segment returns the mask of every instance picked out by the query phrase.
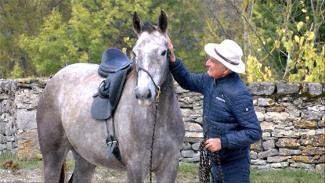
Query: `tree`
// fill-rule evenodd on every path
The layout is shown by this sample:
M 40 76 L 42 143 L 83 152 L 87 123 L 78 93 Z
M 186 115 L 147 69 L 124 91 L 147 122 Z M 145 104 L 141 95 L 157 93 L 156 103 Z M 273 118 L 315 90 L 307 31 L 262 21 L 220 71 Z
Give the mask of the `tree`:
M 193 4 L 187 1 L 149 1 L 145 0 L 113 1 L 88 1 L 90 0 L 77 1 L 71 0 L 71 16 L 69 20 L 65 21 L 60 12 L 53 10 L 44 23 L 39 35 L 35 36 L 22 35 L 20 41 L 21 48 L 25 50 L 33 61 L 38 75 L 45 75 L 54 73 L 66 65 L 77 62 L 84 62 L 99 63 L 102 53 L 106 48 L 111 47 L 122 48 L 127 54 L 136 40 L 136 36 L 133 32 L 132 27 L 132 16 L 135 11 L 140 14 L 143 20 L 157 20 L 161 8 L 169 8 L 165 11 L 171 12 L 169 15 L 170 19 L 169 30 L 173 38 L 175 36 L 181 39 L 175 39 L 175 45 L 179 45 L 178 54 L 186 59 L 191 55 L 193 45 L 192 40 L 197 41 L 197 35 L 190 39 L 192 35 L 200 31 L 192 31 L 193 27 L 199 27 L 200 23 L 191 18 L 192 13 L 196 8 Z M 176 11 L 182 6 L 186 7 L 184 11 Z

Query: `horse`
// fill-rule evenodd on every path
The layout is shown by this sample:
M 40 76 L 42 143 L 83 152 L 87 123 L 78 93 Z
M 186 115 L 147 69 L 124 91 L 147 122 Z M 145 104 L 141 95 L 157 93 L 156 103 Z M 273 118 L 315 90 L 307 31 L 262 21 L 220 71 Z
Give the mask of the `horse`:
M 123 170 L 127 170 L 127 182 L 143 183 L 145 178 L 149 173 L 153 172 L 158 183 L 175 182 L 179 160 L 180 148 L 182 147 L 185 130 L 174 88 L 172 76 L 169 71 L 167 56 L 167 14 L 161 10 L 157 26 L 150 23 L 143 23 L 135 11 L 133 18 L 133 28 L 138 38 L 132 50 L 134 56 L 132 60 L 133 64 L 124 86 L 121 96 L 113 117 L 108 120 L 109 125 L 114 117 L 115 128 L 110 127 L 110 131 L 114 130 L 119 146 L 121 161 L 113 156 L 107 156 L 107 145 L 105 141 L 107 134 L 105 122 L 93 119 L 90 112 L 94 94 L 98 91 L 98 86 L 104 79 L 97 74 L 98 64 L 78 63 L 66 66 L 56 73 L 47 83 L 40 97 L 37 112 L 37 125 L 40 148 L 43 159 L 44 183 L 56 183 L 65 181 L 64 164 L 67 153 L 71 150 L 75 161 L 75 168 L 69 182 L 90 183 L 97 166 Z

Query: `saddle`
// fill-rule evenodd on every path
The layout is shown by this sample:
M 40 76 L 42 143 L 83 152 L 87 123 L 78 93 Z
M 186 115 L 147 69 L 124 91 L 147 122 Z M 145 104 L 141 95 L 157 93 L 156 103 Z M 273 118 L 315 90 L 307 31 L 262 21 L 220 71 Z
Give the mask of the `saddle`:
M 126 79 L 128 73 L 129 73 L 132 63 L 124 53 L 122 53 L 120 49 L 114 48 L 109 48 L 104 52 L 102 56 L 101 63 L 98 69 L 98 74 L 106 79 L 101 82 L 98 89 L 98 93 L 93 96 L 94 98 L 91 108 L 91 114 L 94 119 L 102 120 L 106 120 L 110 118 L 113 114 L 120 98 Z

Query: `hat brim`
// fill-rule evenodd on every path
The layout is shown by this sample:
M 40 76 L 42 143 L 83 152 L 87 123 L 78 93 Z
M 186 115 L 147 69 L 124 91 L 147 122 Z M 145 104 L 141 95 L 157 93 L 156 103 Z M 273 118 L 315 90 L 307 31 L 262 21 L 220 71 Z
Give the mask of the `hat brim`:
M 238 65 L 234 65 L 229 63 L 222 58 L 216 54 L 214 49 L 220 50 L 219 48 L 219 44 L 213 43 L 209 43 L 205 45 L 204 49 L 206 53 L 207 54 L 212 57 L 219 61 L 220 62 L 229 69 L 234 72 L 239 73 L 245 73 L 245 65 L 243 61 L 241 59 Z

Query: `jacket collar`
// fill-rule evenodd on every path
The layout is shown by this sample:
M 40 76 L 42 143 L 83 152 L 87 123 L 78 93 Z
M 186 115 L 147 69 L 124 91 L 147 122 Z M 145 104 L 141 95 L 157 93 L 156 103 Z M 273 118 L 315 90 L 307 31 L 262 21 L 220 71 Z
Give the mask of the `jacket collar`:
M 215 84 L 219 83 L 223 83 L 233 79 L 237 77 L 239 77 L 237 73 L 233 72 L 232 72 L 227 75 L 221 78 L 215 79 L 214 80 Z

